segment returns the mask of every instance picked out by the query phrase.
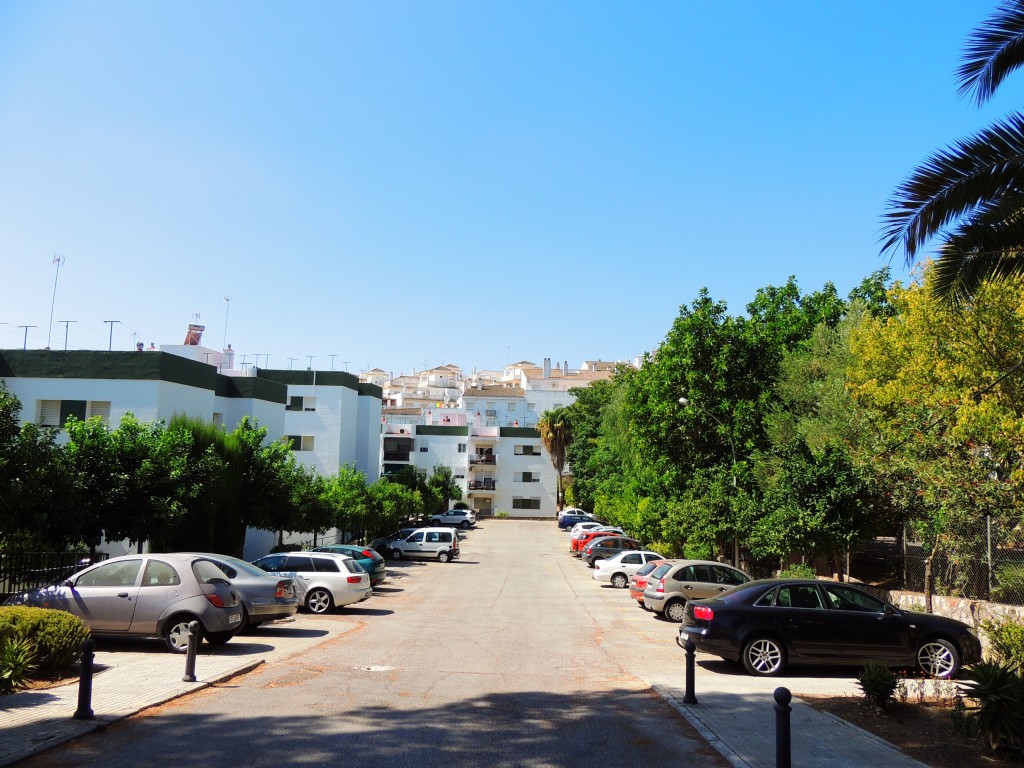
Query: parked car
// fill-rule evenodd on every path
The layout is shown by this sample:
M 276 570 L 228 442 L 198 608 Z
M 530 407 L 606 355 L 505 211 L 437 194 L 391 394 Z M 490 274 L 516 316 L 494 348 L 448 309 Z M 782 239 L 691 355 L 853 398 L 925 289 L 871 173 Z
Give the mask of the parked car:
M 655 552 L 647 550 L 621 551 L 606 558 L 595 562 L 595 569 L 592 578 L 597 581 L 610 584 L 616 588 L 625 588 L 629 582 L 629 578 L 650 562 L 663 561 L 665 557 Z
M 569 530 L 579 523 L 586 522 L 592 522 L 599 524 L 593 516 L 587 513 L 581 512 L 572 512 L 574 513 L 564 514 L 559 517 L 557 523 L 558 527 L 563 530 Z
M 459 557 L 460 553 L 458 535 L 449 528 L 428 527 L 414 531 L 410 536 L 403 540 L 396 540 L 392 542 L 391 554 L 394 559 L 411 558 L 435 558 L 441 562 L 446 562 Z
M 644 593 L 644 606 L 674 622 L 682 621 L 687 600 L 710 597 L 751 580 L 747 574 L 729 565 L 712 561 L 680 560 L 675 563 L 658 579 L 650 578 Z
M 893 667 L 919 667 L 928 677 L 953 678 L 962 666 L 981 660 L 981 646 L 974 628 L 953 619 L 920 612 L 905 612 L 850 584 L 811 580 L 773 579 L 755 581 L 734 588 L 714 598 L 687 603 L 677 642 L 684 646 L 687 638 L 694 640 L 698 650 L 742 663 L 749 674 L 761 676 L 777 675 L 790 664 L 862 664 L 875 660 Z
M 415 527 L 404 527 L 388 535 L 376 538 L 371 541 L 369 546 L 383 556 L 388 557 L 391 552 L 391 543 L 397 539 L 405 539 L 419 528 Z
M 294 578 L 273 576 L 248 562 L 231 556 L 209 553 L 185 553 L 209 559 L 217 565 L 226 575 L 239 594 L 243 609 L 241 621 L 237 631 L 241 632 L 248 628 L 254 628 L 263 623 L 291 617 L 297 612 L 299 600 L 297 596 Z
M 171 651 L 184 652 L 187 648 L 190 622 L 199 621 L 200 636 L 213 645 L 225 644 L 236 632 L 242 621 L 242 605 L 238 591 L 215 562 L 202 556 L 186 554 L 146 554 L 115 557 L 91 566 L 72 575 L 60 583 L 9 598 L 4 604 L 18 604 L 63 610 L 78 616 L 88 625 L 92 635 L 102 637 L 161 637 Z
M 583 521 L 575 524 L 570 530 L 570 535 L 583 531 L 589 531 L 603 526 L 602 523 L 595 521 Z
M 468 529 L 476 524 L 476 516 L 471 510 L 463 509 L 450 509 L 442 513 L 432 515 L 430 521 L 430 526 L 450 526 Z
M 581 556 L 583 550 L 588 543 L 599 536 L 620 535 L 625 536 L 623 529 L 607 526 L 603 526 L 589 531 L 584 531 L 574 534 L 570 538 L 570 554 L 577 557 Z
M 347 555 L 353 558 L 370 576 L 371 586 L 376 586 L 384 581 L 387 574 L 386 563 L 384 557 L 372 548 L 348 544 L 334 544 L 316 547 L 311 551 L 320 552 L 333 552 Z
M 319 614 L 365 600 L 372 594 L 369 574 L 361 568 L 353 558 L 343 554 L 323 552 L 291 552 L 267 555 L 252 562 L 269 573 L 295 576 L 303 588 L 302 601 L 308 611 Z
M 628 586 L 630 598 L 636 600 L 642 608 L 644 607 L 643 592 L 649 580 L 660 566 L 669 566 L 673 562 L 669 560 L 656 560 L 649 562 L 643 566 L 634 574 L 630 577 Z M 667 567 L 663 570 L 667 571 Z
M 638 540 L 618 535 L 596 537 L 588 543 L 581 553 L 581 558 L 589 567 L 593 568 L 596 562 L 616 554 L 624 550 L 640 550 L 644 545 Z

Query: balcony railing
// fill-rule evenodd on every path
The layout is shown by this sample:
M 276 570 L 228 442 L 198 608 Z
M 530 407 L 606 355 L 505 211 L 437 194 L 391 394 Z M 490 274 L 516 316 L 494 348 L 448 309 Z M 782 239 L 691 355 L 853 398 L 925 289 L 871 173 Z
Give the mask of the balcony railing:
M 496 465 L 496 456 L 493 454 L 480 455 L 476 454 L 471 454 L 469 457 L 469 463 L 472 465 L 477 464 L 492 465 Z
M 485 490 L 492 491 L 496 489 L 496 481 L 492 479 L 488 480 L 469 481 L 467 485 L 469 490 Z
M 410 451 L 384 451 L 384 461 L 395 461 L 408 462 L 410 459 Z

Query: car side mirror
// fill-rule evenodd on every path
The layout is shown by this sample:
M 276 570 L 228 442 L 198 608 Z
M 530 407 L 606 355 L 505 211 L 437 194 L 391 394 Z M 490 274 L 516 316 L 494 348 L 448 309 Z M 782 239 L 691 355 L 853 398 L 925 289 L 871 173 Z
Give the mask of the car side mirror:
M 65 579 L 61 584 L 61 586 L 74 588 L 73 587 L 75 586 L 75 582 L 71 579 Z

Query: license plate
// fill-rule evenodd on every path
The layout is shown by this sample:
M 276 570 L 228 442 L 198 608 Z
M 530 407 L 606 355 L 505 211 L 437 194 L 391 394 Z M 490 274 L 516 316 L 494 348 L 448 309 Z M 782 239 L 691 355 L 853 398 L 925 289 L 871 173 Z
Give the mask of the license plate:
M 241 614 L 233 614 L 229 616 L 229 624 L 233 624 L 240 623 L 241 618 Z

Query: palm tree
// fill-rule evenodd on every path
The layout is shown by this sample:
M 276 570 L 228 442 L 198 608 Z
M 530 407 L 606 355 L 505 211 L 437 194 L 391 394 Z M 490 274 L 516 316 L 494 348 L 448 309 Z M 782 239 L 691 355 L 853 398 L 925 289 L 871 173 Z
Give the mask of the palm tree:
M 1016 112 L 1005 119 L 932 155 L 899 186 L 888 204 L 883 235 L 883 252 L 903 249 L 908 265 L 914 262 L 921 247 L 932 238 L 940 239 L 933 290 L 937 298 L 950 306 L 968 302 L 986 280 L 1015 278 L 1024 275 L 1024 115 Z M 1024 64 L 1024 0 L 1009 0 L 969 35 L 963 62 L 957 72 L 960 95 L 972 95 L 978 105 L 987 101 L 1008 75 Z
M 543 446 L 548 452 L 557 475 L 556 504 L 560 504 L 563 498 L 562 489 L 562 475 L 565 463 L 566 451 L 571 441 L 571 426 L 568 418 L 569 414 L 566 408 L 558 408 L 543 412 L 538 422 L 537 426 Z

